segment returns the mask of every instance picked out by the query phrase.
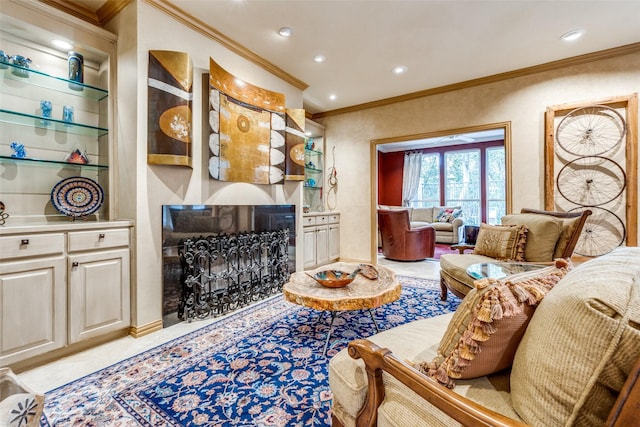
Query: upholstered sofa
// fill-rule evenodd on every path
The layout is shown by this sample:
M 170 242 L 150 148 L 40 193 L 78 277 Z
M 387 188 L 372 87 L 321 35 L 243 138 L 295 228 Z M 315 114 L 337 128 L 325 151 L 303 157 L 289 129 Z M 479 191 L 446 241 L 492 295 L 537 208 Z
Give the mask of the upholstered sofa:
M 422 227 L 428 225 L 432 226 L 436 232 L 436 243 L 456 244 L 461 241 L 462 235 L 462 227 L 464 224 L 463 214 L 460 206 L 452 207 L 444 207 L 438 206 L 423 208 L 412 208 L 400 206 L 379 205 L 377 209 L 390 210 L 403 209 L 408 211 L 409 215 L 411 228 Z M 457 209 L 456 216 L 450 216 L 444 220 L 439 220 L 439 216 L 445 212 L 442 211 L 452 211 Z M 382 247 L 380 235 L 378 237 L 378 247 Z
M 474 279 L 467 272 L 467 268 L 473 264 L 500 261 L 512 261 L 543 264 L 552 262 L 556 258 L 567 258 L 571 257 L 585 223 L 591 211 L 587 209 L 573 212 L 557 212 L 523 208 L 519 214 L 506 215 L 501 220 L 501 225 L 494 226 L 482 223 L 473 253 L 455 254 L 444 254 L 440 257 L 441 295 L 442 300 L 447 300 L 447 290 L 462 299 L 473 287 Z
M 329 365 L 329 383 L 333 394 L 332 413 L 334 426 L 490 426 L 638 426 L 640 401 L 640 265 L 640 247 L 621 247 L 608 254 L 573 267 L 568 260 L 557 260 L 555 266 L 541 268 L 537 276 L 530 272 L 498 280 L 482 279 L 462 301 L 456 312 L 411 322 L 351 343 L 331 359 Z M 506 309 L 510 303 L 495 289 L 509 290 L 527 310 Z M 468 378 L 462 378 L 468 369 L 473 369 Z M 465 348 L 474 354 L 465 355 Z M 491 326 L 485 331 L 485 322 Z

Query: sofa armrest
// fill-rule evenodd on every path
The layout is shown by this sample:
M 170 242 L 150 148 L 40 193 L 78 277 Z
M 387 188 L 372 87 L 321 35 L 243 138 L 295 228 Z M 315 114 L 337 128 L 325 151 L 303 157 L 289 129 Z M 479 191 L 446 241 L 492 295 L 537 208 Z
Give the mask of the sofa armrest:
M 497 413 L 452 391 L 414 369 L 394 356 L 390 349 L 383 349 L 365 339 L 351 341 L 348 347 L 348 353 L 353 359 L 363 359 L 368 382 L 368 388 L 365 403 L 358 415 L 356 422 L 356 427 L 372 427 L 376 425 L 378 408 L 384 399 L 385 392 L 382 377 L 383 370 L 393 376 L 424 399 L 452 418 L 464 425 L 495 427 L 526 427 L 527 425 Z
M 464 219 L 461 217 L 457 217 L 452 221 L 452 225 L 454 229 L 454 230 L 464 225 Z

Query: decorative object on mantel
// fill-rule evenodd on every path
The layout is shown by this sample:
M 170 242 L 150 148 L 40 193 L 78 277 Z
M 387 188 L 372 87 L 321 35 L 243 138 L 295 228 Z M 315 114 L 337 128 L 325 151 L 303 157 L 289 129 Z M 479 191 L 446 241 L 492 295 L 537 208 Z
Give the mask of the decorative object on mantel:
M 10 143 L 10 148 L 15 151 L 11 155 L 12 158 L 25 158 L 26 156 L 26 151 L 24 146 L 25 145 L 16 141 L 14 141 Z
M 157 50 L 149 50 L 148 101 L 148 151 L 147 160 L 148 164 L 160 164 L 192 167 L 192 111 L 193 89 L 193 68 L 191 59 L 188 53 L 184 52 Z
M 285 110 L 285 98 L 283 94 L 267 90 L 242 81 L 219 66 L 214 60 L 210 58 L 209 93 L 209 173 L 213 179 L 235 182 L 247 182 L 257 184 L 271 184 L 282 183 L 285 179 L 300 180 L 304 179 L 304 110 Z
M 63 111 L 62 120 L 67 123 L 73 123 L 74 121 L 74 107 L 65 105 L 64 107 L 63 105 Z M 67 124 L 65 124 L 65 126 L 70 126 Z
M 23 384 L 10 368 L 5 367 L 0 369 L 0 426 L 17 427 L 35 427 L 40 425 L 40 421 L 44 407 L 45 395 L 33 391 Z
M 8 54 L 7 54 L 2 50 L 0 50 L 0 69 L 7 69 L 8 67 L 7 63 L 8 65 L 10 62 L 10 58 Z
M 0 226 L 5 224 L 6 219 L 8 219 L 9 215 L 9 214 L 5 212 L 5 206 L 4 202 L 0 201 Z
M 43 118 L 51 118 L 52 106 L 52 105 L 51 101 L 47 100 L 41 100 L 40 103 L 41 110 L 41 114 Z M 41 123 L 45 126 L 49 124 L 49 120 L 42 120 Z
M 80 164 L 88 164 L 89 160 L 87 156 L 84 151 L 78 148 L 76 148 L 70 152 L 64 159 L 66 162 Z
M 96 212 L 102 206 L 104 199 L 104 191 L 98 183 L 89 178 L 77 176 L 64 179 L 57 183 L 53 188 L 51 194 L 51 200 L 54 207 L 60 212 L 75 219 L 85 217 Z
M 12 68 L 11 73 L 19 77 L 26 78 L 30 77 L 29 76 L 29 70 L 28 72 L 29 64 L 32 62 L 31 59 L 20 55 L 13 55 L 11 59 L 12 64 L 16 66 Z
M 83 55 L 77 52 L 71 51 L 68 54 L 68 79 L 79 83 L 83 83 L 84 69 L 84 62 Z M 69 88 L 73 90 L 80 91 L 84 89 L 82 85 L 74 84 L 69 82 Z

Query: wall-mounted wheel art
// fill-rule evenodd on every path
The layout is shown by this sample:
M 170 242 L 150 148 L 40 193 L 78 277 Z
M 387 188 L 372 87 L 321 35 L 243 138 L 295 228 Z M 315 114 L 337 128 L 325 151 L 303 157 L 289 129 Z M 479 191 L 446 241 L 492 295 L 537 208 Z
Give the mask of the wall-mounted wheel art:
M 624 96 L 576 104 L 569 104 L 547 107 L 545 119 L 545 210 L 574 211 L 590 209 L 593 213 L 587 220 L 575 250 L 576 254 L 591 257 L 603 255 L 622 245 L 637 246 L 637 211 L 638 196 L 637 137 L 638 104 L 637 95 Z

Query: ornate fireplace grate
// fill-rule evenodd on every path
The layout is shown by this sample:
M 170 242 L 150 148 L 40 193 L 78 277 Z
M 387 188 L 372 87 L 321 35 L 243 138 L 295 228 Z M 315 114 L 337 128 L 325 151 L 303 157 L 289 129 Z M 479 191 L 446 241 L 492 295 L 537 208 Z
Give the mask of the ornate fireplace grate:
M 250 232 L 227 235 L 193 237 L 180 242 L 178 248 L 182 272 L 181 280 L 182 286 L 181 300 L 178 309 L 178 317 L 182 320 L 190 321 L 196 318 L 204 319 L 210 316 L 219 316 L 279 292 L 289 277 L 288 257 L 289 228 L 265 232 Z

